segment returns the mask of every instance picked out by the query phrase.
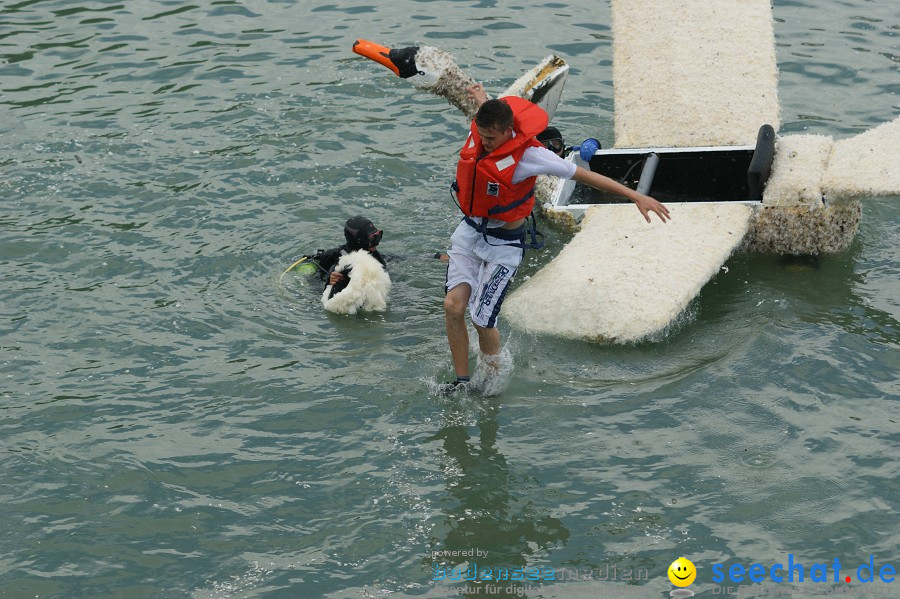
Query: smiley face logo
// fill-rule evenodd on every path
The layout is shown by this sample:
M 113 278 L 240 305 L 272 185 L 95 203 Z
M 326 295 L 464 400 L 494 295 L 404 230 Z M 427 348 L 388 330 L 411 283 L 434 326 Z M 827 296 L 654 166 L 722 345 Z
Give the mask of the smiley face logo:
M 693 563 L 684 557 L 680 557 L 669 566 L 667 573 L 672 584 L 678 587 L 685 587 L 693 583 L 696 577 L 697 572 Z

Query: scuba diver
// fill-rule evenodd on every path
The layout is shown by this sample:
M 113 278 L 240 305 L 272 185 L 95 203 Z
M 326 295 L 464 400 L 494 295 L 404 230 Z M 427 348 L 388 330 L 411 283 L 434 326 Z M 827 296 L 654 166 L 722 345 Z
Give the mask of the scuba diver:
M 536 136 L 536 140 L 542 144 L 547 149 L 559 156 L 564 157 L 567 148 L 566 147 L 562 136 L 559 130 L 554 127 L 548 127 Z
M 335 269 L 341 257 L 358 250 L 365 250 L 385 268 L 386 262 L 384 256 L 376 249 L 383 236 L 383 231 L 379 229 L 368 219 L 362 216 L 356 216 L 347 220 L 344 227 L 345 244 L 329 250 L 318 250 L 314 256 L 307 257 L 318 266 L 318 274 L 321 280 L 327 285 L 337 286 L 346 282 L 347 276 L 340 272 L 336 272 Z
M 582 143 L 576 146 L 566 146 L 562 135 L 558 129 L 554 127 L 548 127 L 534 138 L 546 148 L 561 158 L 565 158 L 568 152 L 576 150 L 583 161 L 588 162 L 595 151 L 599 150 L 602 146 L 598 140 L 594 138 L 585 139 Z
M 386 259 L 377 249 L 384 233 L 368 219 L 360 215 L 347 220 L 344 227 L 345 244 L 329 250 L 318 250 L 315 255 L 302 257 L 283 272 L 279 280 L 296 268 L 296 272 L 311 275 L 315 272 L 325 284 L 321 299 L 324 308 L 328 311 L 340 314 L 354 314 L 358 311 L 382 311 L 386 309 L 391 283 L 386 267 Z

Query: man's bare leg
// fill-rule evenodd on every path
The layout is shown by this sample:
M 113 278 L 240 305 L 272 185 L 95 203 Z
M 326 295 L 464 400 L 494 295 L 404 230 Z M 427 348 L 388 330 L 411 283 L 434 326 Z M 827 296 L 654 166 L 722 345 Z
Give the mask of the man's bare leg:
M 449 290 L 444 299 L 445 321 L 448 342 L 450 347 L 452 361 L 457 377 L 469 377 L 469 361 L 468 348 L 469 340 L 465 314 L 471 293 L 471 285 L 463 283 Z M 498 335 L 498 353 L 499 351 L 499 333 Z M 479 331 L 479 340 L 481 335 Z
M 487 356 L 495 356 L 499 355 L 501 347 L 501 340 L 499 331 L 497 327 L 490 328 L 486 328 L 475 325 L 476 330 L 479 338 L 479 346 L 482 353 Z
M 479 338 L 479 346 L 481 353 L 480 358 L 489 369 L 495 374 L 499 373 L 500 363 L 501 339 L 499 329 L 495 327 L 491 328 L 485 328 L 475 325 Z

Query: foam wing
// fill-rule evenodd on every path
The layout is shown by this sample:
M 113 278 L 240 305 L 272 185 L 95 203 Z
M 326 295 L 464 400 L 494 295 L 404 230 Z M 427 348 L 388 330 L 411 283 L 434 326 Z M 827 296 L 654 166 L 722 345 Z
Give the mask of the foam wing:
M 752 208 L 744 204 L 675 204 L 668 206 L 673 219 L 664 224 L 655 219 L 648 225 L 630 203 L 592 207 L 586 212 L 580 231 L 551 262 L 519 287 L 504 301 L 503 312 L 509 319 L 528 332 L 599 342 L 634 342 L 664 331 L 685 309 L 741 242 L 747 230 Z
M 777 95 L 777 68 L 771 0 L 716 0 L 712 3 L 693 0 L 613 0 L 611 4 L 613 39 L 613 65 L 616 147 L 718 146 L 752 144 L 761 125 L 767 123 L 779 130 L 780 110 Z

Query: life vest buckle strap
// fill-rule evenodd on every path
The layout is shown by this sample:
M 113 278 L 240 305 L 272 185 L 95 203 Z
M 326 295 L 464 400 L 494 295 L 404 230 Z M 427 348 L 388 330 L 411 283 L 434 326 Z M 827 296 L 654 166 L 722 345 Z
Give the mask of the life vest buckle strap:
M 454 180 L 450 187 L 450 196 L 454 203 L 460 210 L 463 214 L 464 212 L 458 199 L 459 190 L 459 186 L 456 180 Z
M 544 248 L 544 235 L 537 229 L 534 214 L 532 213 L 526 218 L 530 220 L 530 224 L 508 230 L 500 228 L 487 228 L 488 219 L 483 219 L 479 224 L 465 215 L 463 221 L 482 235 L 486 243 L 493 246 L 507 246 L 517 248 L 538 250 Z M 503 241 L 518 241 L 518 243 L 507 243 L 495 244 L 490 241 L 488 236 Z M 529 239 L 526 242 L 526 233 Z
M 525 196 L 506 205 L 496 205 L 488 210 L 488 214 L 492 216 L 497 214 L 515 209 L 531 199 L 534 195 L 535 190 L 533 186 Z
M 536 220 L 533 211 L 529 216 L 531 223 L 530 227 L 527 229 L 530 237 L 530 242 L 527 247 L 528 249 L 539 250 L 543 248 L 545 244 L 543 233 L 538 230 L 536 226 Z

